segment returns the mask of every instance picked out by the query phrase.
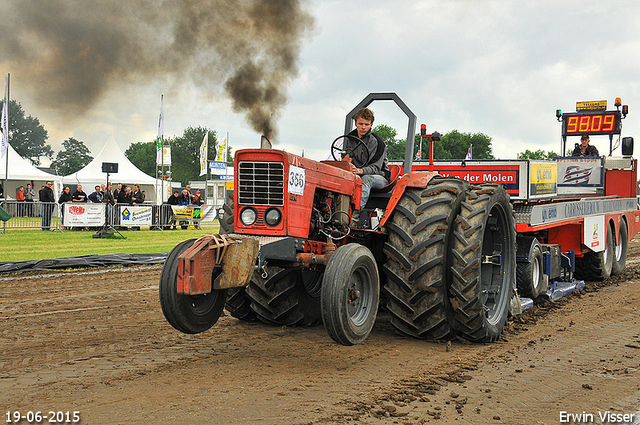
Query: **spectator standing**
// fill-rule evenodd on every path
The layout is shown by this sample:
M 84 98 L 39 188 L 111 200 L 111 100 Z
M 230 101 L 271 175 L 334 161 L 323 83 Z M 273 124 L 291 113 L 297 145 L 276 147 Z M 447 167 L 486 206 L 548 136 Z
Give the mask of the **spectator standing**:
M 141 205 L 145 202 L 145 197 L 143 193 L 140 189 L 140 185 L 138 184 L 134 184 L 134 189 L 131 195 L 131 204 L 134 205 Z M 141 230 L 139 226 L 135 226 L 131 229 L 135 231 L 137 231 Z
M 205 203 L 204 202 L 201 197 L 201 193 L 200 190 L 197 190 L 195 195 L 193 199 L 193 204 L 196 206 L 201 207 Z M 196 229 L 201 229 L 200 224 L 200 220 L 194 220 L 194 224 Z M 201 214 L 199 217 L 201 218 Z
M 190 188 L 189 184 L 182 192 L 179 196 L 178 199 L 179 205 L 192 205 L 192 196 L 188 189 L 186 188 Z M 188 221 L 180 221 L 180 225 L 183 230 L 186 230 L 188 227 Z
M 72 195 L 72 200 L 70 200 L 74 203 L 86 203 L 88 200 L 86 193 L 84 192 L 81 184 L 78 184 L 76 190 Z M 72 230 L 77 231 L 83 230 L 83 228 L 79 227 L 72 227 Z
M 113 195 L 115 202 L 118 202 L 118 198 L 120 193 L 122 190 L 122 184 L 118 182 L 117 187 L 113 192 Z
M 27 184 L 26 188 L 24 191 L 24 201 L 26 202 L 25 207 L 25 214 L 30 217 L 34 216 L 34 207 L 33 209 L 34 203 L 35 193 L 31 185 L 32 184 Z
M 72 202 L 87 202 L 87 196 L 85 192 L 84 192 L 81 184 L 78 184 L 76 190 L 72 195 Z
M 114 223 L 113 216 L 114 206 L 115 200 L 113 194 L 112 187 L 112 183 L 108 183 L 106 190 L 104 191 L 104 195 L 103 202 L 107 204 L 106 207 L 107 223 L 111 225 Z
M 24 187 L 20 186 L 17 191 L 16 195 L 16 199 L 18 203 L 17 206 L 17 214 L 15 214 L 19 217 L 26 217 L 25 212 L 25 207 L 24 203 L 25 199 L 24 194 Z
M 188 189 L 183 189 L 181 194 L 180 194 L 178 198 L 180 206 L 181 205 L 191 205 L 192 203 L 192 196 Z
M 103 194 L 99 185 L 96 185 L 94 189 L 96 190 L 88 196 L 88 200 L 92 202 L 93 203 L 103 203 Z
M 131 187 L 125 185 L 121 185 L 122 189 L 119 191 L 117 201 L 118 205 L 132 205 Z M 121 226 L 120 226 L 120 230 L 126 230 L 129 228 L 125 228 Z M 120 217 L 121 212 L 117 215 Z
M 179 196 L 180 192 L 178 190 L 174 189 L 173 193 L 168 199 L 167 203 L 169 206 L 176 205 L 180 205 Z M 176 222 L 173 218 L 173 208 L 169 207 L 167 212 L 170 219 L 169 224 L 172 225 L 172 230 L 176 230 Z
M 63 191 L 60 196 L 58 202 L 59 204 L 63 204 L 72 201 L 72 195 L 70 194 L 70 190 L 68 186 L 64 186 Z
M 72 202 L 72 196 L 70 192 L 69 186 L 65 186 L 58 200 L 58 204 L 60 205 L 62 220 L 64 225 L 64 204 L 70 202 Z M 63 224 L 62 228 L 63 229 L 65 228 Z
M 100 185 L 96 185 L 94 188 L 94 192 L 93 192 L 86 198 L 92 203 L 103 203 L 103 193 L 102 193 Z M 98 228 L 93 228 L 90 230 L 100 230 L 99 226 Z M 106 212 L 106 207 L 105 209 L 105 214 Z
M 39 199 L 42 204 L 42 222 L 41 226 L 43 231 L 50 230 L 51 226 L 51 221 L 53 213 L 55 201 L 55 196 L 53 190 L 53 181 L 47 181 L 45 186 L 40 190 L 39 195 Z
M 43 213 L 42 209 L 42 205 L 41 203 L 42 201 L 43 191 L 45 187 L 45 185 L 41 186 L 41 187 L 39 191 L 38 198 L 39 202 L 40 201 L 37 205 L 38 212 L 38 216 L 42 217 Z
M 125 185 L 123 185 L 121 190 L 118 191 L 118 195 L 116 199 L 117 204 L 127 205 L 131 205 L 131 188 Z
M 140 185 L 138 184 L 134 184 L 134 189 L 131 195 L 131 199 L 132 205 L 138 205 L 143 204 L 145 200 L 145 196 L 141 190 L 140 189 Z
M 193 204 L 196 205 L 201 206 L 205 203 L 204 202 L 201 197 L 201 193 L 198 189 L 196 192 L 196 194 L 193 200 Z

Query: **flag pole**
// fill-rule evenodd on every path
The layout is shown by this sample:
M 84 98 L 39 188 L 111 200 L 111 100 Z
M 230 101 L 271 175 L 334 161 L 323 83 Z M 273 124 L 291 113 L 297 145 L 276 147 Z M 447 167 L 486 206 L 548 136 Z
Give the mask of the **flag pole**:
M 208 184 L 210 177 L 211 174 L 210 169 L 208 162 L 209 162 L 208 154 L 209 146 L 207 146 L 207 157 L 205 161 L 206 172 L 205 179 L 205 189 L 204 196 L 205 206 L 207 205 L 208 197 Z M 216 141 L 217 139 L 217 133 L 216 135 Z
M 227 178 L 228 178 L 227 165 L 228 150 L 229 142 L 229 132 L 227 132 L 225 146 L 223 154 L 224 155 L 223 160 L 225 164 L 225 195 L 226 197 Z
M 163 134 L 163 121 L 164 117 L 163 108 L 163 94 L 161 94 L 161 104 L 159 120 L 158 127 L 157 143 L 159 150 L 160 157 L 161 183 L 161 191 L 157 200 L 157 205 L 162 205 L 163 201 L 164 193 L 164 157 Z M 156 183 L 157 181 L 157 174 L 156 176 Z M 158 162 L 155 163 L 158 165 Z M 157 188 L 156 191 L 157 194 Z
M 4 135 L 7 144 L 5 148 L 6 161 L 5 176 L 3 192 L 4 200 L 8 199 L 8 188 L 7 183 L 8 185 L 9 155 L 9 134 L 8 130 L 9 116 L 10 85 L 10 73 L 7 74 L 6 81 L 5 102 L 6 114 L 5 118 L 4 127 L 2 130 L 5 134 Z
M 4 121 L 2 130 L 3 134 L 3 141 L 7 140 L 6 141 L 4 152 L 6 161 L 5 176 L 3 190 L 3 194 L 5 201 L 8 199 L 8 189 L 9 151 L 9 134 L 8 130 L 9 122 L 9 110 L 10 88 L 10 73 L 7 74 L 6 80 L 5 103 L 3 108 L 3 112 L 5 112 Z M 3 233 L 6 233 L 6 221 L 3 221 Z

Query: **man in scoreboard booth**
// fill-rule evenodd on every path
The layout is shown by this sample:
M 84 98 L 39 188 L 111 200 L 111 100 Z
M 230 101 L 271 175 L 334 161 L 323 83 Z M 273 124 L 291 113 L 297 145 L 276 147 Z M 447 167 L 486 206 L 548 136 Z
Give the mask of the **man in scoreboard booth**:
M 589 144 L 589 135 L 582 135 L 580 144 L 576 143 L 572 156 L 599 156 L 599 152 L 595 146 Z

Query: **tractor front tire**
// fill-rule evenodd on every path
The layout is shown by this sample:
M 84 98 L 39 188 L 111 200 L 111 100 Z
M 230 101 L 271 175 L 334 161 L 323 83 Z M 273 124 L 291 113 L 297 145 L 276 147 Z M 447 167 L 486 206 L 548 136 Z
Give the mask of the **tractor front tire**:
M 448 294 L 450 279 L 450 259 L 449 250 L 452 225 L 468 188 L 468 183 L 460 179 L 444 178 L 433 178 L 425 188 L 407 188 L 386 226 L 390 236 L 384 248 L 387 260 L 383 268 L 388 279 L 384 289 L 387 299 L 387 307 L 392 316 L 391 322 L 398 332 L 417 338 L 438 340 L 451 339 L 455 336 L 451 318 Z
M 453 260 L 452 265 L 453 277 L 450 290 L 450 297 L 458 332 L 462 337 L 473 342 L 489 342 L 497 340 L 500 336 L 506 323 L 511 299 L 515 285 L 516 261 L 516 241 L 515 222 L 508 194 L 501 185 L 486 183 L 470 187 L 454 226 L 454 237 L 452 247 Z
M 170 253 L 162 268 L 159 285 L 159 295 L 162 311 L 167 321 L 176 329 L 184 333 L 193 334 L 205 331 L 214 325 L 222 314 L 226 297 L 226 290 L 218 290 L 212 289 L 211 293 L 199 295 L 192 295 L 178 294 L 177 289 L 178 256 L 194 244 L 195 239 L 191 239 L 178 244 Z M 212 280 L 218 276 L 214 273 Z
M 380 294 L 380 283 L 376 261 L 370 250 L 364 246 L 354 243 L 340 246 L 332 256 L 325 270 L 321 292 L 321 303 L 323 323 L 330 337 L 336 342 L 346 346 L 350 346 L 362 343 L 368 336 L 373 328 L 376 319 Z

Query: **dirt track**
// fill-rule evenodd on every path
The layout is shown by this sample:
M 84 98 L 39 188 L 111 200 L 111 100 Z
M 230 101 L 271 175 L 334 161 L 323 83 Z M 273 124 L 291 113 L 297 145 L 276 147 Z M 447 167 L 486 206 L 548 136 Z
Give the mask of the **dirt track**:
M 511 322 L 499 343 L 481 345 L 456 342 L 450 344 L 419 341 L 397 336 L 383 312 L 369 340 L 357 347 L 342 347 L 332 342 L 321 327 L 309 329 L 284 329 L 223 317 L 213 329 L 198 335 L 184 335 L 174 330 L 165 321 L 158 302 L 157 287 L 161 266 L 0 276 L 0 406 L 6 422 L 6 411 L 43 411 L 79 411 L 84 424 L 180 423 L 185 424 L 326 424 L 338 423 L 389 424 L 455 423 L 560 424 L 560 412 L 594 414 L 594 423 L 601 423 L 597 412 L 637 414 L 632 419 L 640 420 L 640 240 L 632 241 L 625 274 L 599 286 L 588 282 L 586 291 L 557 302 L 535 307 Z

